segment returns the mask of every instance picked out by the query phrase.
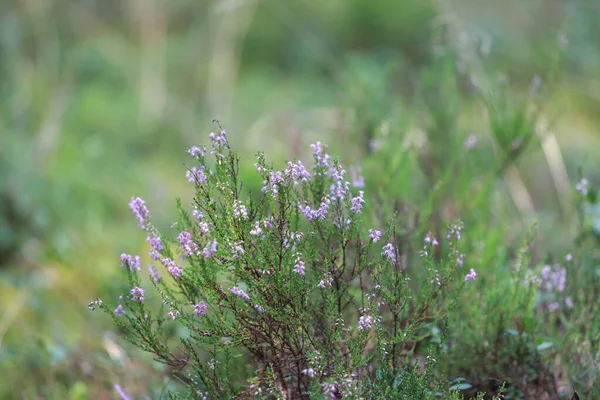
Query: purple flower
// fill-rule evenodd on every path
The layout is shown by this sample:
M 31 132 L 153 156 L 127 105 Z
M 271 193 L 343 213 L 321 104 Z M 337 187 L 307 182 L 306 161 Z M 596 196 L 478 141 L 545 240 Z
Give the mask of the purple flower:
M 351 207 L 351 211 L 358 214 L 361 213 L 362 207 L 363 209 L 364 200 L 363 195 L 364 197 L 364 193 L 363 191 L 359 191 L 358 196 L 351 199 L 352 206 Z
M 148 269 L 151 278 L 155 283 L 159 283 L 161 279 L 160 273 L 159 273 L 157 269 L 151 266 Z
M 206 149 L 203 145 L 203 148 L 202 148 L 195 146 L 191 146 L 187 151 L 187 153 L 191 156 L 196 158 L 197 157 L 199 156 L 203 158 L 206 152 Z
M 314 218 L 314 212 L 308 204 L 306 202 L 303 206 L 302 202 L 297 204 L 299 210 L 305 217 L 308 221 L 312 221 Z
M 196 204 L 194 204 L 194 208 L 192 212 L 192 217 L 199 221 L 202 221 L 204 217 L 203 213 L 198 209 Z
M 120 303 L 114 311 L 115 315 L 119 317 L 123 316 L 125 313 L 125 312 L 122 305 Z
M 333 183 L 330 187 L 330 195 L 331 193 L 332 198 L 337 198 L 339 201 L 343 201 L 345 197 L 349 190 L 349 182 L 345 181 L 347 182 L 337 182 Z
M 217 249 L 217 244 L 218 244 L 216 239 L 213 239 L 213 243 L 209 242 L 202 251 L 202 254 L 205 260 L 210 258 L 216 253 Z
M 260 227 L 260 221 L 256 221 L 254 224 L 253 228 L 250 232 L 251 235 L 256 236 L 260 235 L 263 232 L 261 228 Z
M 175 310 L 171 308 L 169 312 L 168 313 L 169 317 L 173 320 L 174 320 L 182 314 L 177 310 Z
M 317 374 L 313 368 L 308 368 L 303 370 L 302 369 L 302 373 L 312 378 L 313 377 Z
M 204 173 L 205 169 L 204 165 L 199 166 L 201 167 L 193 167 L 186 171 L 186 177 L 188 181 L 188 182 L 197 184 L 198 185 L 205 183 L 207 179 L 205 174 Z
M 136 301 L 143 302 L 144 300 L 144 289 L 141 288 L 136 286 L 130 291 L 131 299 L 132 301 Z
M 235 243 L 232 248 L 232 254 L 235 259 L 242 257 L 240 256 L 246 253 L 242 245 L 243 242 L 238 242 L 240 243 Z
M 351 167 L 349 168 L 352 182 L 352 186 L 356 187 L 357 188 L 363 188 L 365 185 L 364 177 L 362 175 L 362 168 L 359 166 L 355 167 Z
M 255 305 L 254 307 L 257 311 L 262 313 L 264 312 L 264 308 L 260 305 L 256 304 L 258 305 Z
M 296 185 L 300 182 L 309 182 L 311 177 L 310 173 L 304 166 L 301 161 L 294 162 L 288 162 L 288 168 L 284 172 L 287 177 Z
M 371 329 L 373 322 L 373 317 L 371 316 L 362 316 L 359 318 L 358 325 L 358 329 L 361 330 L 367 330 Z
M 199 227 L 199 231 L 201 235 L 208 235 L 210 232 L 209 224 L 207 222 L 201 221 L 203 222 L 199 222 L 198 227 Z
M 450 230 L 448 234 L 447 235 L 447 240 L 452 241 L 454 240 L 457 241 L 461 239 L 461 232 L 464 228 L 464 224 L 460 221 L 450 226 Z
M 164 248 L 162 242 L 160 238 L 155 232 L 150 232 L 146 239 L 146 240 L 150 245 L 152 250 L 151 250 L 149 254 L 152 259 L 156 260 L 160 259 L 160 253 L 163 249 Z
M 121 267 L 126 268 L 124 267 L 128 267 L 131 271 L 139 271 L 141 270 L 140 263 L 140 257 L 139 255 L 133 256 L 123 253 L 122 255 L 121 253 Z
M 381 231 L 373 229 L 369 229 L 369 236 L 373 241 L 374 243 L 378 241 L 381 237 L 382 234 Z
M 434 246 L 438 246 L 439 244 L 439 243 L 435 237 L 430 233 L 427 233 L 427 234 L 424 240 L 426 244 L 430 244 Z
M 265 166 L 265 154 L 263 153 L 258 153 L 257 157 L 258 161 L 254 163 L 254 168 L 256 168 L 256 172 L 258 172 L 263 177 L 263 173 L 268 171 L 268 170 Z
M 305 264 L 303 260 L 301 259 L 301 255 L 299 252 L 296 257 L 295 264 L 292 271 L 300 275 L 305 275 Z
M 270 171 L 268 180 L 263 181 L 263 185 L 262 192 L 267 193 L 270 189 L 270 191 L 274 197 L 278 194 L 278 185 L 284 183 L 284 177 L 281 171 Z
M 330 202 L 329 198 L 325 197 L 321 201 L 319 209 L 315 210 L 314 217 L 320 220 L 324 220 L 328 211 L 330 203 Z
M 477 274 L 475 270 L 471 268 L 469 273 L 467 274 L 465 278 L 465 282 L 470 282 L 474 280 L 477 276 Z
M 547 291 L 553 291 L 562 292 L 565 290 L 566 282 L 566 269 L 560 266 L 561 265 L 556 265 L 553 271 L 549 265 L 545 265 L 542 269 L 542 281 Z
M 226 133 L 223 129 L 217 136 L 214 132 L 210 132 L 209 137 L 210 139 L 215 145 L 220 146 L 227 144 Z
M 332 382 L 334 383 L 322 383 L 322 387 L 323 395 L 327 396 L 332 399 L 337 399 L 342 397 L 342 396 L 339 389 L 338 390 L 337 382 Z
M 130 201 L 129 206 L 135 216 L 138 218 L 139 224 L 142 229 L 146 229 L 148 220 L 150 216 L 150 212 L 146 206 L 144 200 L 138 197 L 133 197 Z
M 334 182 L 330 187 L 330 193 L 333 198 L 337 198 L 338 200 L 343 201 L 345 197 L 349 190 L 350 183 L 343 180 L 343 176 L 346 172 L 342 167 L 338 164 L 331 168 L 332 177 Z
M 234 295 L 239 297 L 247 301 L 251 300 L 250 299 L 248 295 L 247 295 L 245 291 L 236 286 L 229 289 L 230 293 L 234 294 Z
M 234 216 L 239 219 L 246 219 L 248 218 L 246 206 L 241 202 L 239 200 L 235 200 L 233 207 L 234 212 Z
M 324 280 L 321 280 L 317 286 L 318 287 L 322 289 L 325 289 L 327 285 L 328 286 L 331 287 L 333 282 L 333 278 L 327 275 L 325 275 L 323 279 Z
M 176 279 L 180 278 L 183 272 L 183 269 L 178 266 L 175 261 L 169 258 L 161 258 L 161 263 L 165 266 L 172 277 Z
M 306 217 L 308 221 L 312 221 L 316 219 L 323 220 L 325 219 L 329 208 L 330 202 L 329 198 L 323 197 L 318 210 L 313 210 L 306 202 L 303 204 L 299 202 L 297 205 L 300 212 Z
M 193 240 L 192 236 L 190 232 L 186 230 L 179 233 L 178 238 L 180 244 L 182 248 L 185 252 L 187 256 L 197 255 L 199 248 L 197 244 Z
M 315 164 L 317 168 L 325 168 L 329 166 L 329 160 L 330 156 L 322 151 L 324 146 L 320 143 L 322 142 L 317 142 L 315 143 L 310 145 L 313 150 L 315 160 Z
M 202 301 L 200 301 L 200 302 L 194 305 L 193 304 L 194 311 L 194 315 L 199 316 L 203 316 L 206 314 L 207 310 L 207 305 Z
M 381 254 L 388 258 L 392 263 L 395 262 L 396 258 L 394 245 L 391 243 L 389 243 L 382 247 L 384 251 Z

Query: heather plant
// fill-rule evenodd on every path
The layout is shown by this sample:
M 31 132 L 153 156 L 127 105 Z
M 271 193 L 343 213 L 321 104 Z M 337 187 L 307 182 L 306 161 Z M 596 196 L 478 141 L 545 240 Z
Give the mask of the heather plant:
M 211 146 L 189 148 L 194 165 L 187 167 L 186 178 L 196 188 L 192 204 L 186 208 L 181 199 L 176 200 L 179 217 L 171 233 L 160 232 L 153 224 L 149 209 L 143 200 L 135 196 L 129 204 L 149 242 L 153 264 L 149 270 L 149 279 L 142 279 L 140 257 L 123 253 L 120 264 L 128 280 L 128 291 L 116 302 L 93 301 L 88 308 L 99 307 L 111 315 L 132 343 L 174 369 L 179 378 L 196 398 L 395 398 L 420 399 L 456 396 L 436 371 L 441 341 L 418 351 L 416 347 L 434 326 L 442 325 L 465 285 L 477 278 L 476 270 L 458 271 L 464 261 L 458 249 L 464 227 L 460 221 L 450 225 L 444 241 L 447 255 L 436 257 L 441 240 L 429 233 L 423 237 L 418 259 L 427 278 L 414 287 L 398 248 L 398 237 L 393 220 L 384 225 L 372 225 L 363 218 L 363 208 L 368 197 L 345 179 L 346 171 L 319 141 L 311 145 L 315 164 L 309 171 L 300 160 L 290 161 L 283 170 L 275 170 L 259 152 L 254 167 L 264 182 L 260 193 L 247 192 L 239 178 L 239 160 L 223 132 L 210 134 Z M 160 303 L 152 302 L 152 291 L 159 295 Z

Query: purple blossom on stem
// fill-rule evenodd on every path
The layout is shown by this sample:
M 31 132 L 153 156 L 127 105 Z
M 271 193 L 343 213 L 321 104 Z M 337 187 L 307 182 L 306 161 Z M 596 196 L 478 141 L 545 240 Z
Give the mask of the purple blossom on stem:
M 208 223 L 204 221 L 200 222 L 199 222 L 198 226 L 200 234 L 203 235 L 208 235 L 210 232 L 210 228 Z
M 217 251 L 217 246 L 218 244 L 216 239 L 213 239 L 212 243 L 210 242 L 208 243 L 202 251 L 202 254 L 205 259 L 208 259 L 212 257 Z
M 206 148 L 203 146 L 202 148 L 195 146 L 191 146 L 187 151 L 188 154 L 193 157 L 197 158 L 198 156 L 203 157 L 206 153 Z
M 136 286 L 130 291 L 131 300 L 134 301 L 144 302 L 144 289 Z
M 232 248 L 232 254 L 235 259 L 242 257 L 240 256 L 246 253 L 242 245 L 243 242 L 238 242 L 240 243 L 234 243 L 233 247 Z
M 215 145 L 220 146 L 227 144 L 226 133 L 223 129 L 217 136 L 214 132 L 209 133 L 209 138 Z
M 542 269 L 542 282 L 545 287 L 547 291 L 551 291 L 564 292 L 566 285 L 566 269 L 560 266 L 561 265 L 556 265 L 553 271 L 549 265 L 545 265 Z
M 323 152 L 323 150 L 324 146 L 319 141 L 315 143 L 310 145 L 313 150 L 313 152 L 315 160 L 315 166 L 318 168 L 325 168 L 329 166 L 329 162 L 330 156 L 327 154 Z
M 205 168 L 204 164 L 199 167 L 193 167 L 187 170 L 186 173 L 186 177 L 188 181 L 188 182 L 197 184 L 198 185 L 205 183 L 207 179 L 205 173 L 204 174 Z
M 320 204 L 319 209 L 314 210 L 305 202 L 304 204 L 300 203 L 297 204 L 300 212 L 306 217 L 308 221 L 312 222 L 316 219 L 323 220 L 326 218 L 327 212 L 329 208 L 330 202 L 329 198 L 324 197 Z
M 124 315 L 125 314 L 125 310 L 124 310 L 122 305 L 120 303 L 114 311 L 115 315 L 118 317 L 120 317 Z
M 312 378 L 313 377 L 317 374 L 313 368 L 308 368 L 303 370 L 302 371 L 303 374 L 308 376 Z
M 200 302 L 194 305 L 193 304 L 194 311 L 193 311 L 195 316 L 202 316 L 206 315 L 207 310 L 207 306 L 204 301 L 200 301 Z
M 314 218 L 316 218 L 320 220 L 324 220 L 328 211 L 330 203 L 330 201 L 328 197 L 324 197 L 321 202 L 319 208 L 320 209 L 315 210 L 314 214 Z
M 141 270 L 140 263 L 140 257 L 139 255 L 133 256 L 124 253 L 122 254 L 121 255 L 121 267 L 123 268 L 127 267 L 132 271 L 139 271 Z
M 169 312 L 168 313 L 169 317 L 173 320 L 174 320 L 182 314 L 177 310 L 175 310 L 171 308 Z
M 240 201 L 235 199 L 233 207 L 234 212 L 234 216 L 239 219 L 246 219 L 248 218 L 246 206 Z
M 460 221 L 450 226 L 450 230 L 448 234 L 447 235 L 447 240 L 452 241 L 457 241 L 461 239 L 461 232 L 464 228 L 464 224 Z
M 325 275 L 323 279 L 321 280 L 317 286 L 318 287 L 322 289 L 324 289 L 328 286 L 331 287 L 333 283 L 333 278 L 330 276 L 329 275 Z
M 462 267 L 464 264 L 464 254 L 461 253 L 457 250 L 456 250 L 454 255 L 454 259 L 456 263 L 459 267 Z
M 246 292 L 238 287 L 236 286 L 229 289 L 230 293 L 234 294 L 234 295 L 243 299 L 247 301 L 250 301 L 250 299 Z
M 394 245 L 391 243 L 389 243 L 384 246 L 383 247 L 383 251 L 381 254 L 388 258 L 392 263 L 395 262 L 396 258 Z
M 475 270 L 471 268 L 469 273 L 467 274 L 465 278 L 465 282 L 470 282 L 474 280 L 477 276 L 477 274 Z
M 179 233 L 178 238 L 180 245 L 185 252 L 187 256 L 197 255 L 199 248 L 197 244 L 193 240 L 193 238 L 190 232 L 186 230 Z
M 305 275 L 305 264 L 303 260 L 301 259 L 301 255 L 299 252 L 296 256 L 295 264 L 292 271 L 300 275 Z
M 337 199 L 343 201 L 346 195 L 349 191 L 349 182 L 343 180 L 343 177 L 346 171 L 342 168 L 340 164 L 336 164 L 335 166 L 331 168 L 332 178 L 334 182 L 330 187 L 330 192 L 332 197 Z
M 159 273 L 157 269 L 151 266 L 148 269 L 151 278 L 155 283 L 159 283 L 161 279 L 160 273 Z
M 197 207 L 197 205 L 194 205 L 194 208 L 192 212 L 192 216 L 198 221 L 202 221 L 204 219 L 204 215 L 203 214 Z
M 284 182 L 284 178 L 281 171 L 269 171 L 269 179 L 263 181 L 263 185 L 262 192 L 267 193 L 270 189 L 270 191 L 274 197 L 278 194 L 278 185 Z
M 358 196 L 351 199 L 352 206 L 351 207 L 351 211 L 358 214 L 361 213 L 362 207 L 363 209 L 364 200 L 363 195 L 364 197 L 364 193 L 363 191 L 359 191 Z
M 162 257 L 161 262 L 167 269 L 167 270 L 171 276 L 175 279 L 176 279 L 180 278 L 183 272 L 183 269 L 177 265 L 175 261 L 169 258 L 163 258 Z
M 342 396 L 339 389 L 338 390 L 338 386 L 337 382 L 332 382 L 334 383 L 325 382 L 327 383 L 322 383 L 322 391 L 325 396 L 329 395 L 328 397 L 332 399 L 337 399 L 342 397 Z
M 371 316 L 362 316 L 359 318 L 358 325 L 358 329 L 361 330 L 367 330 L 371 329 L 373 322 L 373 317 Z
M 311 176 L 309 171 L 304 166 L 301 161 L 294 162 L 288 162 L 288 168 L 283 173 L 292 181 L 295 186 L 300 182 L 309 182 Z
M 150 245 L 152 250 L 151 250 L 149 254 L 151 258 L 155 260 L 159 260 L 160 258 L 160 253 L 163 249 L 164 247 L 160 238 L 155 232 L 150 232 L 147 237 L 146 240 Z
M 369 236 L 373 241 L 375 243 L 380 239 L 382 234 L 381 231 L 373 229 L 369 229 Z
M 439 244 L 439 243 L 435 237 L 429 232 L 426 236 L 424 240 L 424 241 L 426 244 L 430 244 L 433 246 L 438 246 Z
M 260 235 L 263 232 L 261 228 L 260 227 L 260 221 L 256 221 L 253 226 L 253 228 L 250 232 L 251 235 L 256 236 Z
M 146 229 L 148 220 L 150 216 L 150 213 L 143 199 L 137 197 L 133 197 L 130 201 L 129 206 L 135 216 L 138 218 L 139 224 L 142 229 Z

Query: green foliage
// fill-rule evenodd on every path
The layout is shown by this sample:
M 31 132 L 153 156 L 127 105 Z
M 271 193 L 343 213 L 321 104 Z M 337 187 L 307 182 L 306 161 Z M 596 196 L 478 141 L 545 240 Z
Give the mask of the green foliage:
M 415 305 L 433 298 L 426 320 L 414 320 L 396 369 L 377 368 L 379 347 L 356 362 L 372 379 L 364 387 L 384 397 L 427 398 L 443 392 L 442 398 L 499 398 L 503 382 L 505 398 L 573 397 L 574 388 L 583 399 L 600 397 L 598 378 L 599 326 L 597 315 L 599 214 L 596 157 L 584 158 L 600 144 L 596 136 L 598 102 L 594 90 L 600 57 L 594 39 L 598 33 L 593 2 L 571 2 L 552 7 L 542 2 L 479 2 L 475 5 L 462 1 L 250 1 L 236 2 L 90 1 L 74 4 L 60 0 L 28 2 L 8 1 L 0 5 L 0 291 L 0 398 L 101 398 L 114 396 L 116 383 L 128 396 L 161 398 L 191 382 L 181 368 L 191 335 L 189 327 L 172 322 L 149 280 L 142 279 L 153 321 L 163 320 L 154 344 L 166 364 L 158 363 L 120 340 L 133 326 L 150 335 L 143 319 L 115 329 L 109 318 L 89 318 L 82 304 L 99 295 L 111 305 L 136 282 L 116 281 L 115 255 L 125 250 L 146 253 L 124 205 L 133 194 L 146 198 L 153 209 L 153 223 L 177 255 L 168 227 L 176 218 L 180 227 L 189 226 L 193 189 L 178 177 L 187 172 L 179 155 L 217 116 L 231 127 L 230 139 L 241 151 L 237 180 L 245 183 L 239 198 L 264 212 L 271 212 L 262 201 L 262 178 L 252 167 L 251 152 L 260 147 L 277 166 L 287 159 L 307 159 L 307 142 L 327 141 L 346 166 L 364 176 L 366 201 L 353 241 L 366 240 L 366 228 L 387 229 L 409 281 L 390 297 L 410 305 L 400 313 L 403 324 L 416 314 Z M 220 384 L 248 388 L 255 373 L 252 353 L 241 344 L 217 346 L 225 375 Z M 433 292 L 432 279 L 451 280 L 457 249 L 465 259 L 454 273 L 463 277 L 474 267 L 478 278 L 459 293 Z M 347 325 L 356 328 L 360 295 L 355 281 L 343 289 L 344 299 L 352 300 Z M 447 226 L 459 219 L 465 223 L 464 236 L 454 250 L 444 240 Z M 440 247 L 425 258 L 418 257 L 428 233 L 440 239 Z M 266 369 L 254 387 L 277 387 L 277 369 Z M 563 291 L 541 277 L 564 272 L 567 280 Z M 334 249 L 320 249 L 310 256 L 340 259 Z M 181 215 L 172 206 L 172 193 L 181 194 Z M 177 285 L 157 286 L 164 294 L 182 291 Z M 236 271 L 223 270 L 213 280 L 219 283 Z M 207 282 L 196 280 L 185 292 L 194 299 L 196 286 Z M 588 177 L 586 193 L 571 187 Z M 380 250 L 372 246 L 365 257 L 377 260 Z M 534 240 L 527 232 L 534 220 L 539 222 Z M 277 280 L 291 292 L 301 287 Z M 182 299 L 181 314 L 192 307 Z

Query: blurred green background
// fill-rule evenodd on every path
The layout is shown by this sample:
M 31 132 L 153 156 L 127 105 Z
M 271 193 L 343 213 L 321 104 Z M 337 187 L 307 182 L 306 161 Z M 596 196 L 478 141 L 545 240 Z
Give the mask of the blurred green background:
M 174 197 L 192 193 L 184 177 L 185 148 L 206 142 L 206 135 L 217 128 L 211 120 L 218 119 L 227 131 L 231 142 L 252 165 L 252 156 L 260 148 L 275 162 L 306 155 L 309 144 L 320 139 L 347 165 L 360 165 L 376 137 L 399 131 L 406 142 L 418 143 L 426 127 L 427 103 L 422 97 L 422 76 L 443 48 L 455 55 L 453 67 L 462 78 L 458 87 L 447 88 L 465 95 L 454 102 L 449 95 L 448 108 L 459 107 L 461 135 L 476 135 L 485 150 L 492 143 L 481 117 L 481 102 L 473 87 L 491 82 L 517 96 L 527 96 L 535 79 L 540 79 L 545 101 L 540 119 L 548 121 L 541 142 L 525 154 L 518 165 L 521 211 L 549 216 L 541 224 L 561 231 L 550 238 L 557 246 L 569 235 L 568 204 L 580 165 L 592 181 L 599 177 L 600 121 L 600 3 L 594 1 L 524 0 L 486 1 L 476 0 L 295 0 L 178 0 L 5 0 L 0 3 L 0 359 L 0 398 L 115 398 L 113 384 L 118 383 L 133 394 L 157 397 L 169 378 L 168 374 L 125 346 L 107 317 L 89 313 L 86 305 L 97 297 L 118 296 L 119 256 L 122 252 L 147 254 L 144 238 L 126 204 L 133 195 L 145 198 L 158 225 L 168 226 L 175 217 Z M 447 82 L 435 75 L 432 83 L 443 89 Z

